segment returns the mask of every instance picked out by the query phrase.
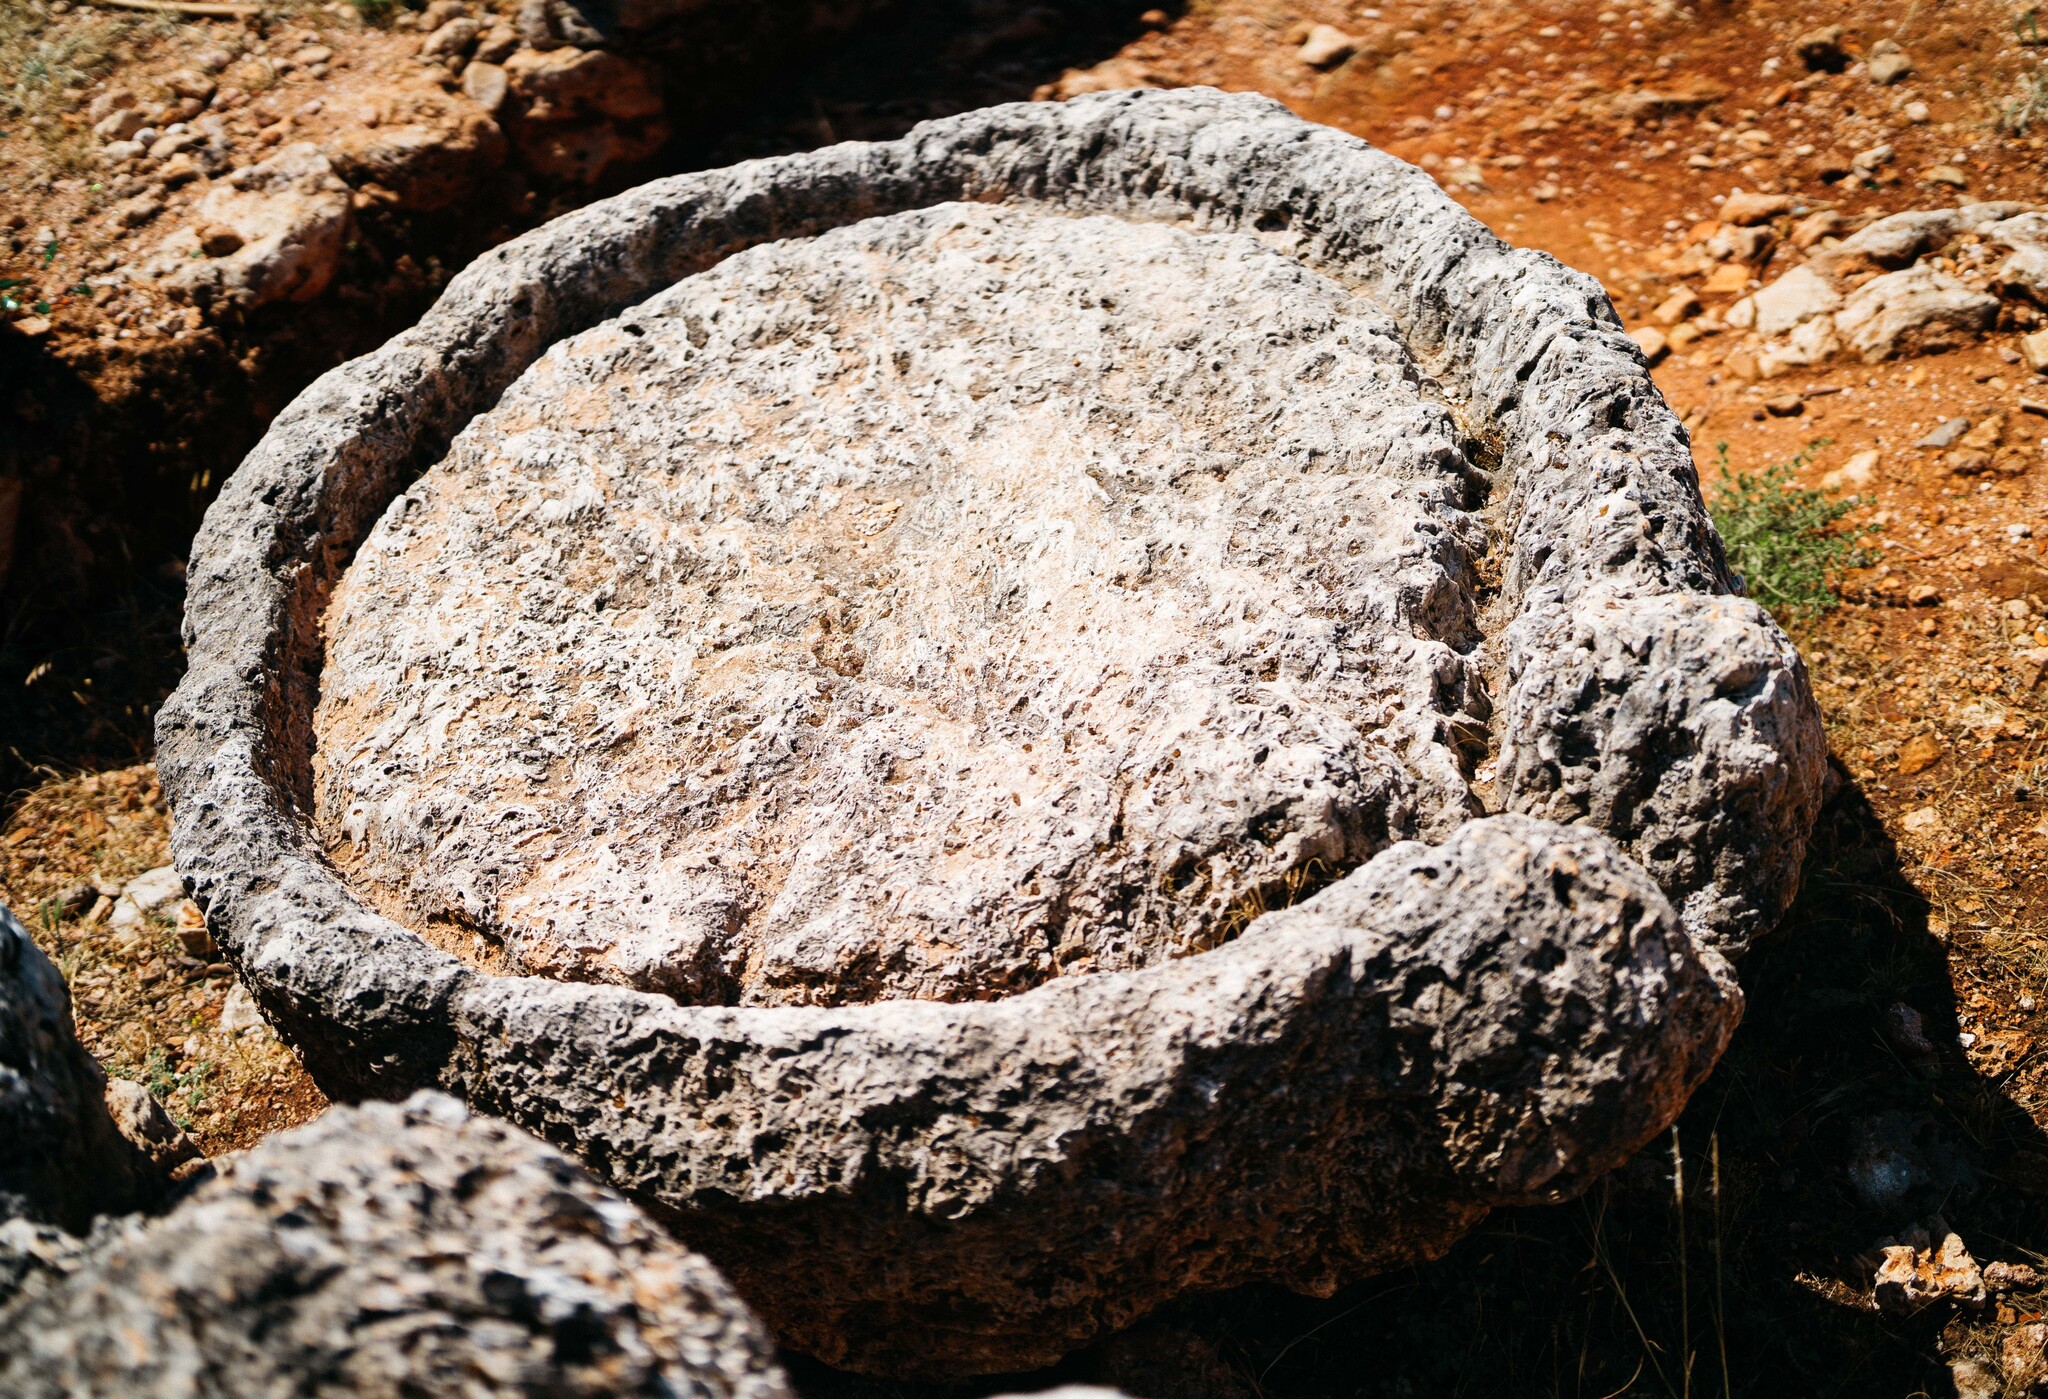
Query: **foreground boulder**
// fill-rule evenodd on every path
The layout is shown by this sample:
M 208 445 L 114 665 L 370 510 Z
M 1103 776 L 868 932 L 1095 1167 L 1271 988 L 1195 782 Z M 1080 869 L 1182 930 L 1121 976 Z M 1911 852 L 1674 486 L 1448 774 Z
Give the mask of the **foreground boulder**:
M 703 1395 L 710 1399 L 782 1399 L 788 1392 L 766 1337 L 714 1271 L 559 1154 L 505 1125 L 475 1118 L 447 1097 L 419 1095 L 403 1104 L 336 1110 L 220 1165 L 220 1173 L 162 1219 L 133 1218 L 103 1227 L 83 1254 L 31 1282 L 0 1317 L 0 1390 L 20 1399 L 85 1395 L 349 1396 L 354 1399 L 513 1395 Z
M 163 1171 L 187 1158 L 189 1146 L 139 1085 L 123 1084 L 114 1092 L 122 1123 L 109 1110 L 107 1080 L 98 1065 L 76 1040 L 67 988 L 61 975 L 11 913 L 0 907 L 0 1221 L 16 1220 L 75 1233 L 84 1232 L 96 1215 L 146 1208 L 162 1198 L 170 1185 Z M 159 1159 L 124 1135 L 122 1124 L 162 1146 Z M 5 1256 L 16 1249 L 0 1239 L 0 1275 L 7 1272 Z M 33 1229 L 19 1238 L 34 1239 Z
M 1797 654 L 1761 608 L 1732 595 L 1681 433 L 1594 283 L 1497 241 L 1413 168 L 1261 100 L 1182 91 L 991 109 L 864 144 L 663 181 L 561 220 L 480 260 L 416 329 L 320 382 L 280 418 L 215 506 L 191 562 L 191 673 L 158 722 L 179 864 L 265 1013 L 335 1093 L 394 1095 L 433 1082 L 583 1153 L 610 1181 L 663 1205 L 792 1345 L 849 1368 L 938 1378 L 1041 1364 L 1182 1294 L 1260 1278 L 1315 1291 L 1436 1253 L 1496 1204 L 1568 1196 L 1668 1124 L 1718 1055 L 1741 1004 L 1727 967 L 1787 906 L 1821 787 L 1820 725 Z

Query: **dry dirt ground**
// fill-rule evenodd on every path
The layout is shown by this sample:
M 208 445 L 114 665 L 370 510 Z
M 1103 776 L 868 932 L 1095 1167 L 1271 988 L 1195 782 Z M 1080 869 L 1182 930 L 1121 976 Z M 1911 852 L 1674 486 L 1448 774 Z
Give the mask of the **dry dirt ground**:
M 1630 329 L 1665 337 L 1657 379 L 1692 431 L 1703 482 L 1796 458 L 1801 482 L 1854 496 L 1871 564 L 1840 579 L 1841 607 L 1791 621 L 1814 672 L 1840 777 L 1786 927 L 1743 968 L 1752 1004 L 1734 1049 L 1671 1140 L 1571 1207 L 1502 1213 L 1445 1259 L 1320 1300 L 1255 1288 L 1192 1302 L 1033 1381 L 1099 1378 L 1144 1395 L 1692 1394 L 2023 1395 L 2048 1373 L 2048 1291 L 2028 1268 L 2048 1260 L 2048 647 L 2048 386 L 2022 350 L 2038 308 L 2007 295 L 1994 323 L 1873 364 L 1849 355 L 1759 378 L 1760 338 L 1739 326 L 1743 298 L 1799 263 L 1817 211 L 1844 237 L 1870 216 L 1990 200 L 2048 203 L 2048 51 L 2031 5 L 2000 0 L 1701 0 L 1696 4 L 1323 3 L 1210 0 L 1159 10 L 995 3 L 929 8 L 794 65 L 758 100 L 672 141 L 650 168 L 706 164 L 839 138 L 890 135 L 920 117 L 1038 91 L 1200 83 L 1258 91 L 1420 162 L 1491 227 L 1599 277 Z M 177 307 L 147 286 L 67 294 L 130 243 L 75 114 L 108 86 L 180 70 L 202 48 L 261 47 L 295 65 L 227 114 L 231 142 L 341 139 L 351 86 L 379 73 L 448 96 L 439 73 L 405 70 L 419 30 L 368 27 L 340 6 L 280 12 L 262 25 L 46 11 L 7 55 L 96 23 L 121 32 L 66 96 L 0 121 L 0 221 L 14 226 L 9 317 L 49 321 L 13 347 L 60 363 L 92 401 L 131 403 L 219 373 L 244 387 L 202 389 L 220 416 L 215 456 L 172 442 L 159 456 L 181 494 L 176 529 L 285 394 L 328 357 L 390 329 L 470 250 L 590 191 L 529 180 L 496 187 L 481 228 L 358 200 L 357 300 L 313 302 L 291 328 Z M 158 1085 L 211 1150 L 316 1112 L 319 1094 L 260 1033 L 219 1028 L 229 978 L 179 940 L 175 907 L 120 944 L 98 901 L 164 859 L 162 811 L 146 766 L 58 776 L 140 748 L 150 705 L 174 667 L 175 555 L 103 544 L 140 562 L 90 627 L 37 628 L 16 579 L 9 637 L 19 755 L 46 771 L 8 804 L 0 834 L 0 897 L 28 916 L 79 987 L 81 1030 L 112 1068 Z M 1991 1279 L 1983 1299 L 1878 1297 L 1880 1244 L 1954 1232 Z M 837 1376 L 796 1360 L 799 1385 L 812 1395 L 924 1394 Z M 1788 196 L 1750 235 L 1719 218 L 1737 195 Z M 1914 445 L 1953 418 L 1969 419 L 1978 453 Z M 1984 282 L 1968 238 L 1927 265 Z M 318 76 L 294 58 L 315 41 L 334 53 Z M 32 234 L 74 228 L 51 256 Z M 1821 26 L 1841 27 L 1832 44 L 1798 44 Z
M 223 1015 L 235 977 L 206 937 L 196 907 L 178 898 L 136 920 L 115 917 L 124 889 L 140 876 L 169 864 L 167 812 L 152 769 L 141 765 L 45 783 L 16 804 L 0 842 L 0 900 L 16 911 L 67 977 L 80 1039 L 110 1073 L 145 1083 L 209 1155 L 250 1145 L 272 1131 L 308 1120 L 326 1103 L 294 1058 L 260 1022 Z

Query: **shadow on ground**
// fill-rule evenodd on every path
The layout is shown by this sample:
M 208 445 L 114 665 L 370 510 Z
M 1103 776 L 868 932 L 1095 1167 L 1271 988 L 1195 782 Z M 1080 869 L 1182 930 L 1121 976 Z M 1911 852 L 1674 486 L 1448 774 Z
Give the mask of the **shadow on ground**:
M 1947 953 L 1928 928 L 1928 908 L 1863 793 L 1846 785 L 1823 813 L 1798 904 L 1777 936 L 1742 966 L 1750 1009 L 1729 1053 L 1676 1131 L 1574 1204 L 1499 1212 L 1440 1261 L 1363 1283 L 1323 1300 L 1258 1286 L 1190 1301 L 1052 1371 L 950 1390 L 876 1383 L 791 1360 L 805 1399 L 943 1399 L 1072 1381 L 1116 1383 L 1141 1399 L 1340 1399 L 1350 1396 L 1707 1395 L 1894 1396 L 1951 1394 L 1945 1360 L 1986 1346 L 1992 1317 L 1934 1308 L 1905 1319 L 1879 1315 L 1869 1302 L 1876 1241 L 1937 1216 L 1961 1234 L 1978 1260 L 2036 1261 L 2022 1245 L 2048 1238 L 2041 1188 L 2048 1183 L 2048 1143 L 2024 1112 L 1962 1058 Z M 1915 1052 L 1898 1007 L 1919 1011 L 1934 1053 Z M 1674 1149 L 1683 1154 L 1684 1199 L 1674 1187 Z

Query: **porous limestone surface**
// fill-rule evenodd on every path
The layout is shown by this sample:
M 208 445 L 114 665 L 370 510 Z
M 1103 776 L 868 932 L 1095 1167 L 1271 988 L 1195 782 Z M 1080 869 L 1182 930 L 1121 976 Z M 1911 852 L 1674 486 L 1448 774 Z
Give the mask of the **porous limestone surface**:
M 32 1278 L 0 1315 L 0 1391 L 20 1399 L 91 1395 L 484 1399 L 488 1396 L 700 1396 L 704 1399 L 788 1399 L 789 1390 L 764 1331 L 714 1269 L 557 1151 L 504 1124 L 475 1117 L 445 1095 L 419 1094 L 405 1103 L 333 1109 L 311 1124 L 219 1162 L 219 1173 L 161 1218 L 109 1221 L 63 1266 Z
M 319 823 L 337 863 L 391 911 L 461 953 L 487 946 L 518 971 L 658 989 L 695 1003 L 814 1003 L 1007 995 L 1063 973 L 1127 969 L 1217 945 L 1263 908 L 1354 867 L 1393 840 L 1446 829 L 1475 810 L 1450 735 L 1484 730 L 1474 602 L 1483 484 L 1443 397 L 1372 302 L 1248 235 L 984 204 L 948 203 L 746 251 L 549 350 L 376 525 L 330 605 L 314 767 Z
M 845 145 L 664 180 L 568 215 L 485 255 L 414 328 L 307 389 L 222 490 L 190 555 L 186 677 L 157 720 L 178 868 L 266 1016 L 336 1096 L 395 1096 L 436 1083 L 583 1156 L 609 1183 L 660 1206 L 795 1350 L 872 1374 L 948 1379 L 1036 1367 L 1186 1294 L 1261 1280 L 1316 1292 L 1437 1254 L 1492 1206 L 1568 1197 L 1666 1129 L 1726 1043 L 1742 1001 L 1727 967 L 1790 903 L 1823 785 L 1822 727 L 1797 651 L 1762 609 L 1733 590 L 1681 430 L 1596 282 L 1496 239 L 1416 168 L 1262 99 L 1194 89 L 1018 104 L 927 123 L 895 142 Z M 958 201 L 1042 215 L 1250 238 L 1383 311 L 1419 367 L 1417 414 L 1439 386 L 1490 482 L 1488 551 L 1447 613 L 1399 588 L 1372 616 L 1422 619 L 1412 644 L 1446 658 L 1439 695 L 1400 695 L 1409 735 L 1350 719 L 1412 789 L 1416 840 L 1394 840 L 1338 881 L 1205 951 L 1114 970 L 1137 942 L 1081 948 L 1096 969 L 981 999 L 713 1006 L 633 987 L 501 974 L 510 958 L 451 956 L 454 928 L 413 912 L 411 884 L 374 896 L 368 851 L 346 872 L 329 856 L 320 789 L 340 748 L 317 746 L 335 599 L 393 501 L 445 457 L 490 438 L 482 421 L 553 348 L 613 321 L 612 337 L 656 339 L 651 300 L 742 253 Z M 812 714 L 875 693 L 924 725 L 965 721 L 881 681 L 923 634 L 851 611 L 804 649 L 765 604 L 744 661 L 767 678 L 813 676 Z M 1364 655 L 1356 673 L 1293 671 L 1287 647 L 1227 704 L 1330 742 L 1333 702 L 1417 677 L 1383 638 L 1319 642 L 1304 607 L 1299 654 Z M 1076 518 L 1181 522 L 1197 478 L 1139 495 L 1148 458 L 1118 451 L 1141 470 L 1052 497 Z M 1152 580 L 1072 582 L 1056 555 L 1024 572 L 1071 588 L 1087 621 L 1149 617 Z M 1348 588 L 1352 556 L 1304 556 L 1261 582 L 1280 603 Z M 1436 511 L 1407 577 L 1428 580 L 1467 550 L 1456 514 Z M 1062 780 L 1081 785 L 1118 743 L 1150 753 L 1136 714 L 1099 726 Z M 817 738 L 788 758 L 790 802 L 827 792 L 835 754 Z M 697 713 L 669 697 L 650 694 L 652 722 L 588 761 L 586 776 Z M 1022 606 L 988 624 L 1068 665 L 1098 653 L 1027 628 Z M 1198 603 L 1239 584 L 1230 572 L 1147 558 Z M 775 563 L 791 597 L 824 597 L 819 549 Z M 1203 830 L 1247 841 L 1233 869 L 1253 878 L 1260 830 L 1211 812 Z M 1236 504 L 1234 539 L 1292 548 L 1260 511 Z M 1442 771 L 1455 747 L 1490 814 L 1452 822 L 1464 775 Z M 1313 375 L 1270 400 L 1268 434 L 1289 429 L 1283 406 L 1321 392 Z M 974 578 L 971 547 L 983 524 L 957 531 L 944 577 Z M 1180 622 L 1192 668 L 1230 654 L 1200 628 Z M 945 695 L 1004 696 L 988 672 L 947 676 Z M 1351 522 L 1295 512 L 1306 539 L 1343 540 Z M 628 625 L 649 605 L 638 581 L 602 609 Z M 1018 412 L 998 371 L 972 412 Z M 1494 697 L 1484 717 L 1460 688 L 1476 660 Z M 912 554 L 885 529 L 867 552 L 892 568 Z M 948 488 L 985 490 L 966 443 Z M 924 519 L 947 497 L 921 486 L 898 513 Z M 964 602 L 912 596 L 919 627 Z M 1313 463 L 1270 491 L 1326 490 Z M 754 531 L 737 492 L 718 530 Z M 1009 792 L 954 772 L 944 793 Z M 595 389 L 580 400 L 602 425 L 619 414 Z M 1457 634 L 1457 607 L 1479 604 L 1471 643 Z M 1377 488 L 1399 495 L 1398 443 Z M 1399 396 L 1358 399 L 1376 414 L 1404 411 Z M 1130 875 L 1099 859 L 1097 891 Z M 682 534 L 689 516 L 647 517 Z

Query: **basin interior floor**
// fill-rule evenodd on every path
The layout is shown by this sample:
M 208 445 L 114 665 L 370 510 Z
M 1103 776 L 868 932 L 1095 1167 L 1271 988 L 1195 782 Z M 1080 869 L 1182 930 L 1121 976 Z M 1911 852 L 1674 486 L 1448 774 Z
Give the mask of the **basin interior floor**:
M 1474 733 L 1487 717 L 1476 594 L 1488 486 L 1444 397 L 1372 302 L 1255 237 L 1016 206 L 944 205 L 747 251 L 550 350 L 383 516 L 335 591 L 313 735 L 317 827 L 346 877 L 384 911 L 480 966 L 655 989 L 694 1003 L 811 1004 L 1006 996 L 1066 973 L 1134 968 L 1217 945 L 1257 916 L 1405 838 L 1441 834 L 1475 811 L 1469 762 L 1449 735 Z

